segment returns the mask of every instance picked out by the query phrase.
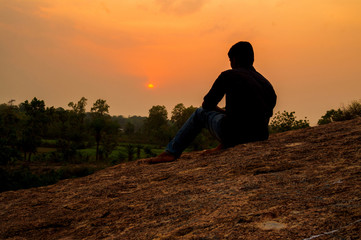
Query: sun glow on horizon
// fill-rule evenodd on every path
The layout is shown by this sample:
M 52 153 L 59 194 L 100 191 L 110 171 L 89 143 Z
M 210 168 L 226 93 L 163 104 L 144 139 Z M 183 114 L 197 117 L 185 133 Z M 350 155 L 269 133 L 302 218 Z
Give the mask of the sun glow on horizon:
M 306 116 L 316 123 L 328 108 L 336 108 L 344 102 L 359 98 L 361 86 L 360 76 L 361 48 L 361 19 L 360 15 L 361 1 L 284 1 L 278 0 L 260 1 L 182 0 L 160 0 L 148 1 L 142 0 L 70 1 L 56 0 L 12 1 L 0 0 L 0 43 L 1 47 L 0 62 L 0 104 L 13 99 L 21 101 L 35 97 L 41 98 L 49 105 L 61 106 L 82 96 L 95 99 L 102 98 L 108 100 L 111 105 L 112 114 L 135 115 L 146 115 L 149 108 L 154 105 L 165 105 L 168 109 L 181 102 L 187 105 L 197 105 L 210 88 L 212 83 L 222 71 L 229 69 L 227 52 L 234 43 L 241 40 L 250 41 L 255 49 L 255 66 L 274 86 L 279 97 L 276 111 L 295 111 L 298 116 Z

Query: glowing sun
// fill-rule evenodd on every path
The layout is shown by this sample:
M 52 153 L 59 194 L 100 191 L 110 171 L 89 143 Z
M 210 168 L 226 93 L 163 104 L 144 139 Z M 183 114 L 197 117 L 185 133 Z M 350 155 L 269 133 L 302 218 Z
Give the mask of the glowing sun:
M 148 88 L 151 88 L 149 89 L 154 88 L 154 85 L 151 83 L 150 83 L 146 86 L 148 86 Z

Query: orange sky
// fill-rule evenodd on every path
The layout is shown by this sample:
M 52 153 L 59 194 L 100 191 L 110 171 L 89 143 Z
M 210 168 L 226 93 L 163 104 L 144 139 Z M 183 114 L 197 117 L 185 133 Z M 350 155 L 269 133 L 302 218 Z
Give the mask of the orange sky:
M 88 110 L 98 97 L 107 100 L 112 115 L 136 115 L 147 116 L 150 108 L 155 105 L 166 105 L 169 114 L 177 103 L 198 106 L 220 72 L 229 68 L 227 53 L 230 46 L 240 40 L 251 41 L 255 50 L 255 68 L 272 82 L 279 97 L 276 111 L 295 111 L 298 118 L 308 117 L 313 125 L 327 110 L 349 104 L 353 100 L 361 100 L 361 0 L 287 0 L 91 0 L 0 0 L 0 103 L 5 103 L 14 98 L 16 104 L 36 97 L 45 101 L 46 105 L 67 108 L 67 104 L 72 101 L 76 102 L 83 96 L 88 98 Z M 149 83 L 155 84 L 153 89 L 146 88 Z

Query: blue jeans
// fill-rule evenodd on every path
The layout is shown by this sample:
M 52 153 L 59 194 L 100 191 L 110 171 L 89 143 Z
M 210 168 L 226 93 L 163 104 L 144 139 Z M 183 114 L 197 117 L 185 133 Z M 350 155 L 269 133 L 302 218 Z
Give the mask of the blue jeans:
M 165 150 L 178 158 L 186 148 L 195 138 L 200 132 L 203 128 L 207 128 L 214 137 L 221 142 L 222 138 L 222 134 L 221 123 L 225 116 L 225 114 L 219 112 L 213 111 L 207 111 L 202 108 L 198 108 L 185 123 L 177 133 L 173 139 L 169 142 Z

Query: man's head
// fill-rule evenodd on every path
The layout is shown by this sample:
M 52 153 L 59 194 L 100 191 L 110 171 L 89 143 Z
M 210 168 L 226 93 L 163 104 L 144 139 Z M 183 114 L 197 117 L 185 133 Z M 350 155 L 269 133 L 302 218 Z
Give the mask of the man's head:
M 254 59 L 254 54 L 252 45 L 248 42 L 241 41 L 233 45 L 230 49 L 228 53 L 229 58 L 231 62 L 232 68 L 239 66 L 242 67 L 248 67 L 253 65 Z

